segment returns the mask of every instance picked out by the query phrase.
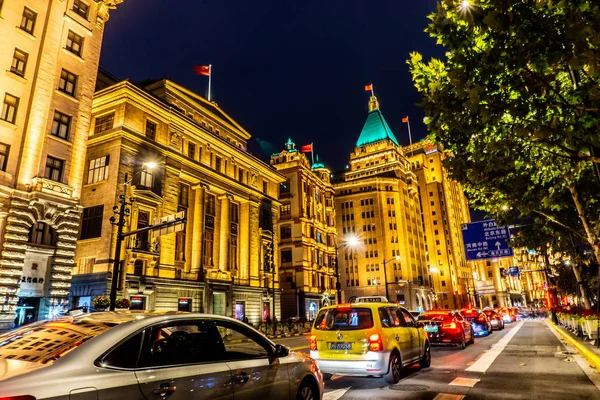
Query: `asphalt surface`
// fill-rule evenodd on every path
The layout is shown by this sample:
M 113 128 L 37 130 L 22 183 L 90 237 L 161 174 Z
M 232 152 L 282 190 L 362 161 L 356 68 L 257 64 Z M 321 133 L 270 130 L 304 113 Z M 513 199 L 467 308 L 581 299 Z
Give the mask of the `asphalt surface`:
M 573 348 L 566 348 L 544 320 L 509 323 L 503 331 L 496 331 L 487 338 L 475 338 L 475 343 L 462 350 L 455 347 L 432 347 L 432 367 L 422 370 L 417 366 L 404 369 L 401 381 L 395 385 L 386 384 L 383 379 L 377 378 L 334 375 L 332 380 L 326 382 L 324 400 L 377 399 L 470 400 L 488 399 L 517 400 L 541 399 L 545 400 L 600 399 L 600 373 L 589 367 L 583 358 L 576 354 Z M 308 336 L 275 340 L 297 351 L 308 353 Z

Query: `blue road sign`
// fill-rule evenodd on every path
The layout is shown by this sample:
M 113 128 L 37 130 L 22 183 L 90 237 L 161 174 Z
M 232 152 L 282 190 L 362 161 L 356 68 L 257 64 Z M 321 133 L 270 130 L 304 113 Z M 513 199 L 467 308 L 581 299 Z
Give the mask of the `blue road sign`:
M 494 220 L 481 221 L 464 224 L 462 226 L 463 243 L 467 260 L 471 261 L 513 256 L 513 249 L 509 247 L 508 243 L 510 239 L 510 235 L 508 227 L 496 225 Z
M 510 266 L 509 268 L 510 276 L 514 277 L 518 277 L 520 275 L 520 271 L 518 266 Z

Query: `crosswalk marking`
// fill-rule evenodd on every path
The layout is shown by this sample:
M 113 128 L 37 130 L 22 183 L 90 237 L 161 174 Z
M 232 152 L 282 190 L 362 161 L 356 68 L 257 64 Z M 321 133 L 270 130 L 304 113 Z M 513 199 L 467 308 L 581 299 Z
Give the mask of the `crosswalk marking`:
M 473 387 L 480 381 L 479 379 L 475 379 L 458 377 L 453 380 L 449 385 L 454 386 L 458 386 Z
M 487 370 L 495 360 L 506 347 L 512 338 L 517 333 L 524 323 L 524 321 L 522 321 L 517 325 L 501 339 L 495 344 L 492 347 L 488 352 L 484 354 L 472 365 L 464 371 L 471 372 L 479 372 L 483 373 L 487 371 Z
M 352 387 L 346 387 L 348 388 L 339 389 L 329 392 L 325 393 L 323 396 L 323 400 L 337 400 L 343 396 L 345 395 L 345 393 Z
M 444 393 L 440 393 L 432 400 L 463 400 L 465 397 L 465 395 L 454 394 Z

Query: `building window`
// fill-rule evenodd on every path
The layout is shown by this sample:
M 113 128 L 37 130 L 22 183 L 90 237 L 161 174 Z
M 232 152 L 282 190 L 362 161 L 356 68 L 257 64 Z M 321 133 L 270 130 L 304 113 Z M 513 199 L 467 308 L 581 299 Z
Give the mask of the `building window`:
M 109 155 L 104 156 L 89 161 L 88 177 L 87 182 L 89 184 L 100 182 L 105 180 L 108 178 L 109 166 Z
M 211 194 L 206 194 L 205 199 L 205 228 L 203 246 L 203 264 L 207 266 L 213 266 L 214 235 L 214 228 L 215 206 L 215 196 Z
M 241 183 L 243 183 L 244 171 L 242 168 L 239 168 L 238 171 L 238 181 Z
M 96 118 L 95 123 L 94 129 L 94 133 L 97 134 L 107 131 L 113 128 L 114 122 L 114 112 L 109 114 L 102 116 Z
M 82 48 L 84 39 L 83 38 L 83 37 L 78 35 L 72 31 L 69 31 L 66 44 L 66 49 L 75 54 L 78 56 L 81 56 Z
M 262 185 L 263 189 L 263 193 L 266 194 L 267 194 L 268 189 L 268 185 L 267 181 L 264 181 L 263 179 Z
M 151 121 L 147 120 L 146 121 L 146 125 L 145 136 L 150 140 L 154 141 L 156 140 L 156 136 L 157 124 Z
M 280 196 L 282 194 L 286 194 L 290 193 L 291 184 L 290 183 L 289 179 L 284 182 L 280 183 L 279 188 L 280 192 Z
M 96 258 L 94 257 L 79 257 L 76 262 L 77 272 L 79 274 L 84 274 L 93 273 L 93 266 L 94 268 Z
M 55 110 L 51 131 L 51 135 L 58 137 L 65 140 L 68 140 L 68 136 L 71 122 L 71 117 L 67 115 Z
M 83 213 L 81 230 L 80 235 L 80 239 L 87 239 L 100 237 L 102 232 L 103 210 L 103 205 L 97 206 L 84 208 Z
M 15 123 L 18 109 L 19 102 L 19 98 L 18 98 L 7 93 L 5 95 L 2 112 L 0 119 L 13 124 Z
M 185 184 L 180 183 L 179 188 L 178 206 L 182 207 L 186 209 L 189 207 L 189 186 Z
M 145 250 L 149 248 L 149 231 L 145 231 L 140 233 L 136 234 L 137 243 L 136 244 L 136 249 Z M 137 229 L 145 228 L 150 225 L 150 214 L 148 211 L 144 211 L 138 210 Z
M 291 239 L 292 235 L 291 225 L 282 225 L 280 229 L 280 239 Z
M 72 10 L 77 14 L 87 20 L 88 20 L 89 6 L 80 0 L 74 0 L 74 2 Z
M 205 229 L 204 239 L 203 260 L 205 266 L 213 266 L 213 253 L 214 233 L 214 229 Z
M 175 261 L 185 261 L 185 246 L 186 238 L 185 231 L 184 230 L 176 232 L 175 241 Z
M 288 263 L 292 262 L 292 250 L 290 249 L 284 249 L 286 250 L 281 250 L 281 263 Z
M 144 168 L 140 170 L 140 181 L 139 185 L 142 187 L 149 188 L 153 188 L 154 186 L 154 176 L 152 171 Z
M 33 11 L 26 7 L 25 6 L 23 13 L 20 28 L 26 32 L 32 34 L 33 34 L 34 29 L 37 16 L 37 15 L 38 14 Z
M 215 170 L 219 172 L 221 172 L 221 165 L 222 161 L 221 157 L 215 156 Z
M 54 246 L 56 242 L 56 235 L 54 229 L 49 225 L 42 222 L 34 223 L 30 231 L 29 238 L 29 243 L 37 244 L 42 245 Z
M 10 71 L 20 76 L 24 76 L 28 58 L 28 54 L 16 48 L 13 55 L 12 65 Z
M 64 161 L 51 156 L 47 156 L 44 178 L 58 182 L 61 182 L 64 166 Z
M 289 204 L 285 204 L 280 207 L 280 216 L 287 216 L 291 215 L 291 205 Z
M 74 96 L 77 82 L 77 75 L 74 74 L 64 69 L 61 72 L 61 76 L 59 82 L 59 91 L 60 91 L 69 95 Z
M 196 146 L 194 143 L 190 142 L 188 142 L 188 157 L 192 159 L 195 159 L 196 151 Z
M 0 143 L 0 171 L 6 172 L 10 147 L 9 145 L 2 143 Z
M 232 235 L 230 236 L 229 245 L 229 265 L 231 269 L 235 270 L 238 268 L 237 259 L 238 239 L 237 235 Z

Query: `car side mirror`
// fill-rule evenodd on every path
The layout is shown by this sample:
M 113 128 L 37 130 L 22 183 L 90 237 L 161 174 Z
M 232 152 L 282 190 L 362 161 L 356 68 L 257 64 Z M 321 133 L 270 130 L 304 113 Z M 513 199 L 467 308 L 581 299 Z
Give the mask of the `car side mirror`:
M 276 344 L 274 355 L 277 358 L 285 357 L 289 355 L 289 349 L 286 347 L 280 344 Z

